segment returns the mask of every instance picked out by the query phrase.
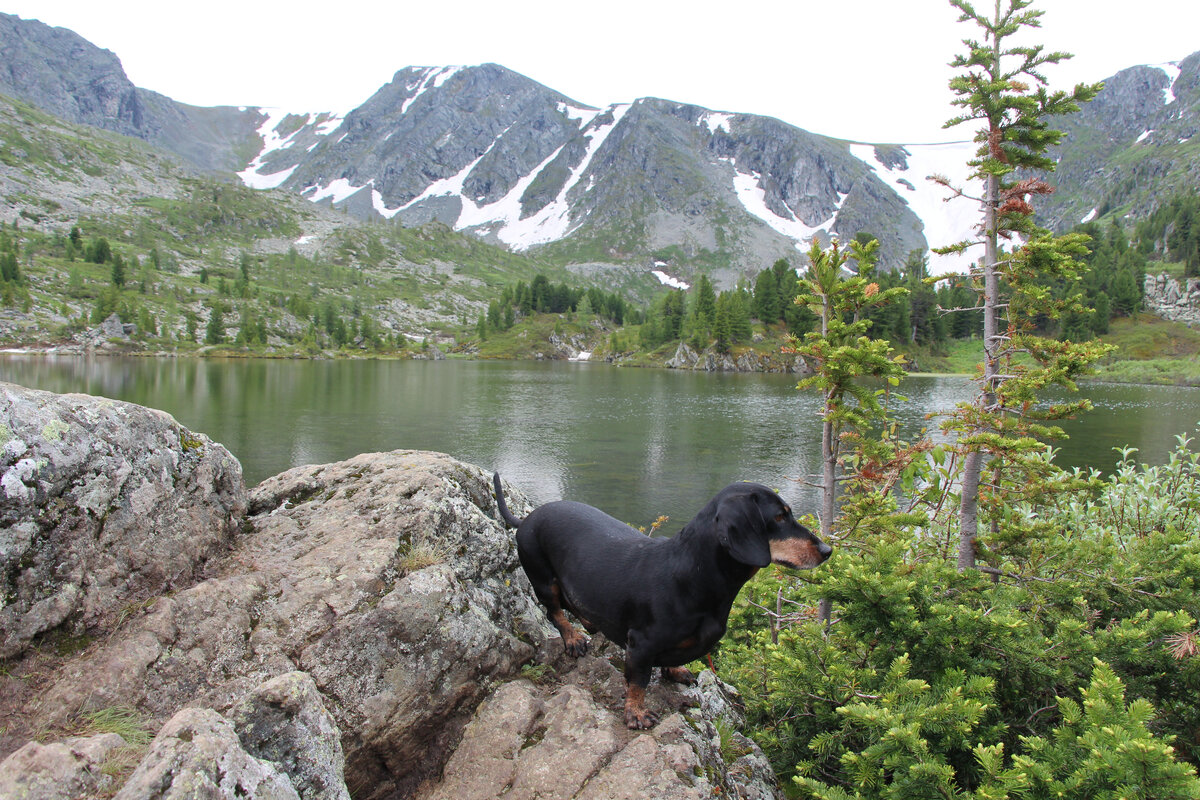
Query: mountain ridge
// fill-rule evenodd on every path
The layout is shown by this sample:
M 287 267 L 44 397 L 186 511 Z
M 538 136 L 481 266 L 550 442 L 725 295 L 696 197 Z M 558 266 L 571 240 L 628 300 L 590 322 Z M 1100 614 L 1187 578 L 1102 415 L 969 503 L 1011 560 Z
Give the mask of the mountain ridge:
M 280 188 L 359 217 L 418 225 L 436 221 L 516 251 L 536 250 L 559 260 L 662 263 L 684 279 L 704 271 L 725 287 L 782 257 L 800 261 L 809 241 L 869 233 L 880 239 L 883 267 L 900 267 L 912 252 L 952 243 L 969 234 L 978 215 L 969 203 L 945 204 L 946 191 L 925 179 L 932 173 L 949 173 L 961 185 L 974 144 L 904 145 L 855 142 L 815 134 L 776 119 L 649 97 L 596 109 L 500 65 L 402 67 L 364 103 L 346 113 L 291 112 L 255 107 L 193 107 L 132 85 L 115 54 L 95 47 L 70 31 L 0 13 L 0 93 L 11 93 L 65 119 L 135 136 L 179 155 L 199 168 L 233 175 L 254 189 Z M 1061 123 L 1069 137 L 1057 151 L 1059 192 L 1039 210 L 1044 222 L 1060 231 L 1088 217 L 1146 213 L 1155 203 L 1150 181 L 1182 186 L 1200 174 L 1200 149 L 1192 138 L 1200 116 L 1199 53 L 1168 65 L 1131 67 L 1114 75 L 1095 102 Z M 932 256 L 932 272 L 963 269 L 967 258 Z

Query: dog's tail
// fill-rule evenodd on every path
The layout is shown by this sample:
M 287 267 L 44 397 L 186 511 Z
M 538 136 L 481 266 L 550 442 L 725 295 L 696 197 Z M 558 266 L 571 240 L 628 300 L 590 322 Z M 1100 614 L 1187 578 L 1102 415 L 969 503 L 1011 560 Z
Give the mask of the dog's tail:
M 493 476 L 493 481 L 495 489 L 498 508 L 502 518 L 509 527 L 516 528 L 520 525 L 522 520 L 516 518 L 511 512 L 507 506 L 503 493 L 499 474 L 496 472 Z

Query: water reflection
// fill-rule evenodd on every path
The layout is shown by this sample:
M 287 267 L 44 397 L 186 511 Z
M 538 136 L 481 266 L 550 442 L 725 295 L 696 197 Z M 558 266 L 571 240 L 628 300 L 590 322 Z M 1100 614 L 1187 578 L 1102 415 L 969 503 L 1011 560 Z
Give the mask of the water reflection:
M 360 453 L 405 448 L 438 450 L 503 474 L 539 502 L 568 497 L 592 503 L 633 524 L 647 526 L 661 513 L 672 517 L 665 530 L 678 530 L 719 488 L 734 480 L 755 480 L 773 486 L 800 509 L 816 508 L 816 492 L 802 483 L 819 472 L 820 404 L 816 394 L 796 392 L 794 375 L 710 375 L 664 370 L 618 369 L 599 364 L 507 362 L 395 362 L 43 357 L 0 355 L 0 380 L 58 392 L 76 391 L 126 400 L 169 411 L 182 423 L 225 444 L 241 460 L 249 485 L 294 465 L 335 461 Z M 1144 460 L 1160 461 L 1175 444 L 1176 434 L 1193 431 L 1200 418 L 1200 389 L 1103 385 L 1086 387 L 1098 410 L 1065 425 L 1072 438 L 1061 444 L 1060 462 L 1109 469 L 1116 462 L 1112 447 L 1130 443 L 1141 448 Z M 971 395 L 971 384 L 961 377 L 909 378 L 900 389 L 911 401 L 896 408 L 905 436 L 916 436 L 923 427 L 940 436 L 927 414 L 946 411 Z

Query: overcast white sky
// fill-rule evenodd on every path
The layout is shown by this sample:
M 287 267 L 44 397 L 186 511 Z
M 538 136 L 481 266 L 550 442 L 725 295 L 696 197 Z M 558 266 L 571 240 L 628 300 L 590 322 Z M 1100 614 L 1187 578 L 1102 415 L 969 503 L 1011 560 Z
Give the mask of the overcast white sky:
M 651 95 L 719 110 L 769 115 L 817 133 L 870 142 L 923 143 L 958 138 L 940 127 L 951 114 L 947 63 L 976 29 L 956 22 L 957 12 L 944 0 L 689 0 L 614 0 L 581 4 L 566 0 L 338 2 L 231 0 L 0 0 L 0 11 L 70 29 L 118 55 L 133 83 L 190 104 L 275 106 L 297 111 L 351 110 L 404 67 L 496 62 L 593 107 Z M 1047 71 L 1052 89 L 1100 80 L 1130 65 L 1176 61 L 1200 49 L 1200 3 L 1196 0 L 1041 0 L 1034 5 L 1047 11 L 1035 41 L 1076 57 Z

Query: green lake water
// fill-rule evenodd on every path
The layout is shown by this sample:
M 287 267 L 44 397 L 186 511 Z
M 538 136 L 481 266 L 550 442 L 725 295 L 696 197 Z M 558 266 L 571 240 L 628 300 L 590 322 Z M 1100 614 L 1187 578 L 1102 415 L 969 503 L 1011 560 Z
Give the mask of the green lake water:
M 248 486 L 292 466 L 337 461 L 359 453 L 404 448 L 438 450 L 504 475 L 538 503 L 563 498 L 591 503 L 634 525 L 648 526 L 661 513 L 672 518 L 663 531 L 674 532 L 725 484 L 750 479 L 778 488 L 798 509 L 815 510 L 816 493 L 797 482 L 819 471 L 819 401 L 814 393 L 797 392 L 795 375 L 711 374 L 564 362 L 224 360 L 53 356 L 0 354 L 0 380 L 39 389 L 94 394 L 166 410 L 184 425 L 226 445 L 242 463 Z M 1097 410 L 1066 424 L 1071 439 L 1057 444 L 1059 463 L 1111 470 L 1118 457 L 1112 448 L 1130 445 L 1139 448 L 1142 460 L 1158 464 L 1175 445 L 1177 434 L 1194 434 L 1200 419 L 1200 388 L 1091 384 L 1082 389 Z M 969 397 L 973 386 L 963 377 L 909 377 L 899 389 L 909 400 L 898 414 L 908 436 L 937 425 L 924 418 Z

